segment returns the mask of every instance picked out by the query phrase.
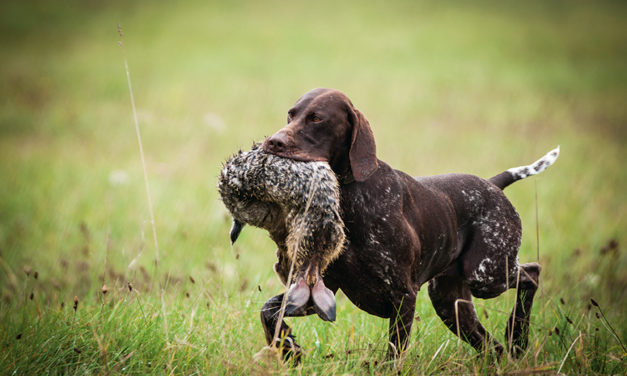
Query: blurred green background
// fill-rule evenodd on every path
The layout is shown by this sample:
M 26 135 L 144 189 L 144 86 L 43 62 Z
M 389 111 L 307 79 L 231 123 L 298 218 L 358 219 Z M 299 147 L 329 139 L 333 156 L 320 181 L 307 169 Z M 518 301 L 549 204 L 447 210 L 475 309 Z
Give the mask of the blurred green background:
M 521 262 L 536 261 L 536 192 L 544 300 L 537 309 L 550 313 L 549 303 L 564 296 L 573 310 L 584 309 L 591 296 L 600 302 L 622 338 L 627 336 L 624 313 L 627 283 L 626 237 L 627 43 L 625 2 L 551 1 L 421 2 L 322 1 L 201 1 L 179 2 L 153 1 L 35 1 L 3 3 L 0 7 L 0 258 L 1 316 L 11 337 L 19 331 L 6 324 L 22 314 L 28 293 L 35 290 L 43 307 L 71 306 L 73 295 L 97 307 L 102 282 L 121 294 L 129 281 L 146 293 L 146 300 L 159 302 L 154 276 L 165 282 L 167 309 L 184 314 L 192 275 L 198 296 L 219 305 L 242 294 L 251 306 L 233 325 L 245 327 L 254 350 L 264 345 L 256 311 L 265 300 L 282 289 L 272 270 L 274 246 L 263 231 L 247 227 L 234 249 L 228 243 L 229 216 L 216 195 L 216 177 L 226 157 L 283 127 L 287 110 L 304 92 L 316 87 L 332 87 L 344 91 L 371 122 L 380 159 L 415 176 L 464 171 L 487 178 L 511 167 L 531 163 L 559 143 L 562 153 L 555 165 L 541 176 L 518 183 L 505 191 L 521 214 L 524 228 Z M 158 275 L 154 268 L 155 253 L 123 59 L 127 58 L 130 69 L 154 206 L 161 262 Z M 436 319 L 424 292 L 418 305 L 421 316 L 429 315 L 437 331 L 432 338 L 451 335 Z M 368 320 L 339 295 L 340 315 Z M 123 27 L 123 47 L 119 46 L 118 22 Z M 15 367 L 19 362 L 9 355 L 2 359 Z M 376 336 L 384 336 L 385 324 L 378 324 Z M 606 342 L 616 345 L 609 333 Z

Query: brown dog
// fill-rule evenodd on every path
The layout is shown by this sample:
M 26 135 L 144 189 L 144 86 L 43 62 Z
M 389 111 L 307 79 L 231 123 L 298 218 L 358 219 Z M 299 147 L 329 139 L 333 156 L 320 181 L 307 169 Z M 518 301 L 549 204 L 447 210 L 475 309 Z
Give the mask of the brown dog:
M 519 265 L 517 256 L 521 238 L 521 224 L 518 214 L 501 190 L 515 181 L 540 172 L 553 163 L 559 154 L 559 147 L 533 164 L 511 169 L 487 180 L 472 175 L 452 174 L 415 178 L 392 168 L 377 158 L 374 138 L 368 122 L 343 93 L 330 89 L 316 89 L 304 94 L 288 112 L 287 125 L 265 141 L 263 147 L 264 151 L 280 156 L 303 161 L 327 161 L 340 180 L 340 200 L 347 241 L 342 253 L 329 267 L 324 276 L 324 283 L 334 294 L 339 288 L 359 308 L 371 314 L 389 319 L 389 355 L 399 355 L 407 346 L 415 309 L 416 295 L 423 284 L 429 282 L 428 291 L 435 310 L 448 328 L 478 350 L 492 348 L 501 354 L 504 347 L 486 331 L 479 321 L 471 301 L 473 296 L 484 299 L 497 297 L 509 288 L 518 288 L 516 303 L 506 327 L 506 340 L 513 354 L 525 348 L 528 340 L 529 317 L 539 278 L 540 264 L 532 263 Z M 262 310 L 261 317 L 268 342 L 272 341 L 283 294 L 268 299 Z M 282 334 L 286 335 L 285 353 L 300 358 L 300 348 L 294 341 L 289 327 L 281 321 Z M 286 312 L 286 316 L 301 316 L 315 313 L 311 300 L 306 306 Z

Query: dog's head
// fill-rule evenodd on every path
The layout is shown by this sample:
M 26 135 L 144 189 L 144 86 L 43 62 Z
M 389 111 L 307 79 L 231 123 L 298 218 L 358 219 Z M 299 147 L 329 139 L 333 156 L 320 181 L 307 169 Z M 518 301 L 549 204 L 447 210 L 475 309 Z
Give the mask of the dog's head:
M 378 168 L 375 143 L 373 134 L 368 122 L 361 112 L 356 109 L 346 95 L 338 90 L 320 88 L 309 91 L 300 98 L 293 107 L 288 110 L 287 125 L 272 136 L 266 139 L 263 145 L 264 151 L 283 157 L 304 161 L 326 161 L 338 175 L 347 176 L 351 171 L 355 181 L 363 181 L 369 178 Z

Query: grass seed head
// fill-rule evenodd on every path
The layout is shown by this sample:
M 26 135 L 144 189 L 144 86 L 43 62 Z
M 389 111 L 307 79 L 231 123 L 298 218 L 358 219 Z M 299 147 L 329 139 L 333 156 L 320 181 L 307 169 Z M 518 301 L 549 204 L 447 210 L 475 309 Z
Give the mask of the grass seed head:
M 101 289 L 103 295 L 106 295 L 108 291 L 108 288 L 106 284 L 103 284 L 102 289 L 102 291 Z
M 73 302 L 74 300 L 73 309 L 75 313 L 77 310 L 78 305 L 79 301 L 78 296 L 75 296 Z
M 80 231 L 83 236 L 85 240 L 89 240 L 90 236 L 90 232 L 88 227 L 86 223 L 83 221 L 81 221 L 79 225 Z
M 608 247 L 613 250 L 617 249 L 619 244 L 618 245 L 618 241 L 615 239 L 611 239 L 608 244 Z

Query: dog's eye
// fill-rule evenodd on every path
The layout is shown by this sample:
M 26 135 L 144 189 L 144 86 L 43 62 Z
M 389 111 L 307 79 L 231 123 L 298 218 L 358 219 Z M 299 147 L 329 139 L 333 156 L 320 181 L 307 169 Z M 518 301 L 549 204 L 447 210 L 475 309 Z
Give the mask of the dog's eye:
M 317 116 L 314 115 L 311 119 L 312 122 L 314 123 L 318 123 L 322 121 L 322 119 Z

